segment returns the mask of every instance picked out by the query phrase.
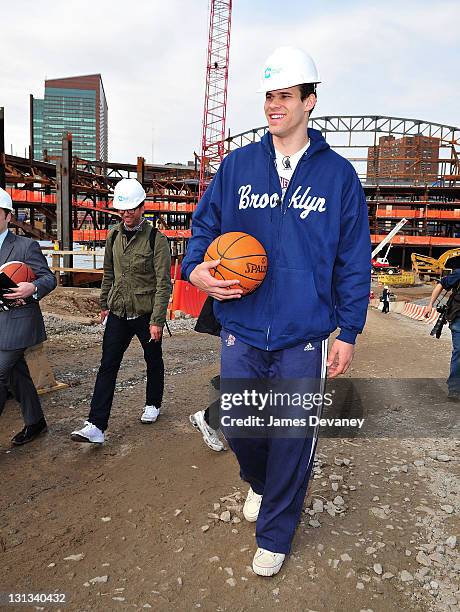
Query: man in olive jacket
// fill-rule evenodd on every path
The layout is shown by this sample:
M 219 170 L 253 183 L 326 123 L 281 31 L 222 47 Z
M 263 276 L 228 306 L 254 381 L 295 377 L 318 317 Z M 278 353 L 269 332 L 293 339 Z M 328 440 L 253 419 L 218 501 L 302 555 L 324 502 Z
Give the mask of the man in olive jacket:
M 154 423 L 159 415 L 164 387 L 164 367 L 162 355 L 162 336 L 171 289 L 170 271 L 171 261 L 168 242 L 165 236 L 156 230 L 143 218 L 145 193 L 141 184 L 136 179 L 123 179 L 115 186 L 113 207 L 120 210 L 122 221 L 111 230 L 107 237 L 104 260 L 104 274 L 101 290 L 101 322 L 106 324 L 103 341 L 101 363 L 97 376 L 89 416 L 83 428 L 71 433 L 72 439 L 80 442 L 103 443 L 112 405 L 117 375 L 123 356 L 133 337 L 137 336 L 143 348 L 147 369 L 146 404 L 141 419 L 141 423 Z

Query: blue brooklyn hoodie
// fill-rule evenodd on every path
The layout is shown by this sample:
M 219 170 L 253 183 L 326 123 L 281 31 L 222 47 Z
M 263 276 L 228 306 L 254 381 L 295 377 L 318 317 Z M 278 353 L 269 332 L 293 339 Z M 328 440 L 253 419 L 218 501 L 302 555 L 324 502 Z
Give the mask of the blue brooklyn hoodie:
M 199 203 L 192 220 L 192 234 L 182 266 L 182 276 L 188 280 L 195 266 L 203 261 L 205 251 L 214 238 L 225 232 L 242 231 L 252 235 L 262 243 L 268 255 L 268 271 L 263 283 L 255 292 L 239 299 L 214 303 L 215 314 L 224 329 L 232 333 L 243 342 L 261 349 L 272 350 L 287 348 L 303 342 L 325 339 L 338 327 L 342 328 L 338 338 L 352 344 L 365 324 L 370 288 L 371 252 L 367 205 L 360 182 L 352 165 L 331 149 L 319 131 L 308 128 L 310 145 L 298 163 L 283 200 L 271 135 L 267 133 L 260 141 L 234 151 L 226 157 Z

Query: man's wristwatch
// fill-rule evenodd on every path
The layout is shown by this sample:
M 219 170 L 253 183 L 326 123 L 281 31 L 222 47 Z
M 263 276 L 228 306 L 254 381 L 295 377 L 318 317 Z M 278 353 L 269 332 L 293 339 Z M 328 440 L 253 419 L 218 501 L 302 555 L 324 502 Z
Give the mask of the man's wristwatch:
M 38 288 L 39 287 L 35 286 L 35 290 L 33 294 L 32 293 L 32 297 L 36 300 L 40 299 L 38 297 Z

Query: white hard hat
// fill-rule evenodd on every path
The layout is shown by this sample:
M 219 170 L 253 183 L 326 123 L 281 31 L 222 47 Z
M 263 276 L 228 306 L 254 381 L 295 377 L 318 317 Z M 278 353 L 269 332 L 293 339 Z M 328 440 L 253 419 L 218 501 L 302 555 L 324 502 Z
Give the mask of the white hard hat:
M 278 48 L 269 56 L 264 64 L 261 77 L 259 93 L 292 87 L 306 83 L 320 83 L 320 78 L 315 63 L 309 54 L 298 48 L 290 46 L 284 46 Z
M 146 198 L 146 194 L 141 184 L 135 179 L 130 179 L 124 178 L 117 183 L 114 190 L 113 201 L 113 207 L 120 210 L 128 210 L 133 209 L 140 205 Z
M 0 208 L 12 211 L 14 210 L 13 208 L 12 199 L 10 195 L 10 194 L 0 187 Z

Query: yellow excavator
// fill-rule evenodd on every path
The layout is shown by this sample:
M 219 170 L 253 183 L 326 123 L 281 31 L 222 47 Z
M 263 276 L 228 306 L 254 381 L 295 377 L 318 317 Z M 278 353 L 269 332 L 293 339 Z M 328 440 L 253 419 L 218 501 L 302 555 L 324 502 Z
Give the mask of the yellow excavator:
M 449 273 L 453 270 L 446 267 L 446 264 L 449 259 L 456 257 L 460 257 L 460 248 L 455 248 L 445 252 L 437 259 L 427 256 L 415 253 L 411 254 L 412 269 L 421 276 L 425 275 L 431 278 L 441 278 L 445 273 Z

